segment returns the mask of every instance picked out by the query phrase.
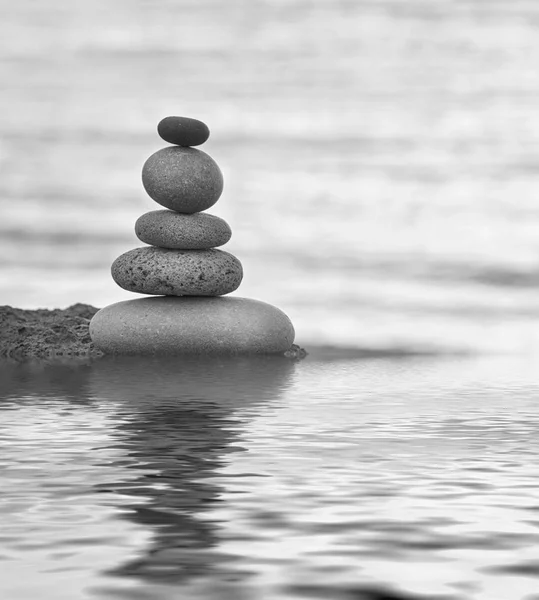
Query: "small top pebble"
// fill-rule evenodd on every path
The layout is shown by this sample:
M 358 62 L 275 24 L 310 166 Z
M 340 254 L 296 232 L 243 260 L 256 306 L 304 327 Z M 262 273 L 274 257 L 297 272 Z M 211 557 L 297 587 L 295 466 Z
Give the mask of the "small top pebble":
M 170 116 L 161 120 L 157 127 L 158 133 L 163 140 L 172 144 L 186 147 L 197 146 L 206 142 L 210 134 L 209 129 L 205 123 L 195 119 L 184 117 L 174 116 Z

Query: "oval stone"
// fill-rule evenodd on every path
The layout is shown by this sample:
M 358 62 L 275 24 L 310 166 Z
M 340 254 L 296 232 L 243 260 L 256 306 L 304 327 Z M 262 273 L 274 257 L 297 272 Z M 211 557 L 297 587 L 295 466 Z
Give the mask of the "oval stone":
M 218 296 L 230 293 L 238 288 L 244 275 L 240 261 L 230 253 L 219 250 L 175 250 L 153 247 L 144 247 L 131 250 L 118 257 L 112 264 L 111 271 L 114 281 L 121 287 L 129 291 L 152 295 L 189 296 Z
M 147 159 L 142 170 L 142 181 L 145 189 L 151 198 L 159 204 L 177 212 L 190 214 L 205 210 L 215 204 L 221 195 L 223 188 L 223 176 L 218 166 L 210 156 L 200 150 L 176 146 L 160 149 Z
M 196 119 L 176 116 L 170 116 L 161 120 L 157 126 L 158 134 L 165 141 L 177 145 L 186 147 L 189 146 L 197 146 L 203 144 L 209 138 L 210 132 L 206 124 Z
M 283 312 L 269 304 L 254 300 L 237 297 L 219 298 L 158 297 L 154 298 L 143 298 L 115 303 L 100 310 L 92 319 L 90 325 L 90 335 L 95 345 L 105 353 L 122 354 L 190 354 L 277 353 L 286 351 L 293 344 L 295 333 L 291 321 Z
M 224 245 L 230 240 L 232 233 L 228 224 L 222 219 L 216 216 L 204 213 L 184 214 L 168 210 L 157 210 L 143 214 L 135 223 L 135 233 L 141 241 L 154 246 L 171 249 L 182 249 L 186 250 L 199 249 L 208 249 Z

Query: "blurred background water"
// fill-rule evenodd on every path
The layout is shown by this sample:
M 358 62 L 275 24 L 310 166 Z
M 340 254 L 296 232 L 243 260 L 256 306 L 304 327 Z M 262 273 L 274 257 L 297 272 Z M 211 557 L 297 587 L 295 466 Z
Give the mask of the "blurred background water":
M 140 171 L 146 157 L 164 145 L 156 133 L 156 123 L 169 113 L 197 117 L 208 123 L 213 133 L 204 148 L 220 165 L 225 175 L 225 193 L 210 211 L 228 220 L 234 236 L 226 248 L 242 260 L 246 276 L 237 294 L 273 302 L 291 315 L 300 344 L 327 343 L 350 346 L 431 348 L 474 351 L 534 353 L 539 350 L 539 208 L 537 203 L 539 138 L 539 6 L 527 0 L 332 0 L 174 1 L 114 0 L 33 2 L 0 0 L 3 15 L 0 24 L 0 303 L 24 307 L 63 307 L 78 301 L 100 306 L 132 296 L 112 283 L 108 268 L 117 255 L 139 244 L 132 227 L 140 214 L 157 207 L 141 188 Z

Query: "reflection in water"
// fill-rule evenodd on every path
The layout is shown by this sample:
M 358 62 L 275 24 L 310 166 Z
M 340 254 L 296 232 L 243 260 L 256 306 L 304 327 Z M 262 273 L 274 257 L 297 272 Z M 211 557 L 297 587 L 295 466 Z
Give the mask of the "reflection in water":
M 154 532 L 153 539 L 143 554 L 111 570 L 111 574 L 174 584 L 203 574 L 226 559 L 211 551 L 218 543 L 215 524 L 199 517 L 219 500 L 221 486 L 207 481 L 226 461 L 227 453 L 243 451 L 237 444 L 239 424 L 234 415 L 236 408 L 259 404 L 277 397 L 288 384 L 295 365 L 290 360 L 274 357 L 236 358 L 210 360 L 197 358 L 145 361 L 127 358 L 104 359 L 96 363 L 92 370 L 89 387 L 92 396 L 119 402 L 121 416 L 115 424 L 115 435 L 133 472 L 133 479 L 113 485 L 96 486 L 100 493 L 120 493 L 133 498 L 124 517 Z
M 294 363 L 282 359 L 168 360 L 105 359 L 86 365 L 0 366 L 0 598 L 40 598 L 63 600 L 128 598 L 134 600 L 275 598 L 279 600 L 363 598 L 369 600 L 443 598 L 458 600 L 530 600 L 536 592 L 539 539 L 536 476 L 538 415 L 536 361 L 489 359 L 337 361 L 333 355 Z
M 43 361 L 21 363 L 0 361 L 0 402 L 12 398 L 20 402 L 23 397 L 34 397 L 38 395 L 42 398 L 55 398 L 67 397 L 74 402 L 88 402 L 86 391 L 87 387 L 88 374 L 92 368 L 92 363 L 82 361 L 56 361 L 48 363 Z

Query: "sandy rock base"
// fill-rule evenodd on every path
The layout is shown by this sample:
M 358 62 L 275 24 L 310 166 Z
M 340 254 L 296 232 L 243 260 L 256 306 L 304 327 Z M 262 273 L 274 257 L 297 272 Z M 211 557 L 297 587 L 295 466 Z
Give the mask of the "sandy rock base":
M 6 358 L 20 360 L 33 358 L 44 359 L 59 357 L 97 357 L 102 356 L 102 352 L 95 347 L 91 340 L 89 333 L 89 323 L 94 314 L 98 312 L 97 308 L 84 304 L 76 304 L 65 309 L 45 310 L 47 309 L 29 310 L 20 309 L 9 306 L 0 306 L 0 358 Z

